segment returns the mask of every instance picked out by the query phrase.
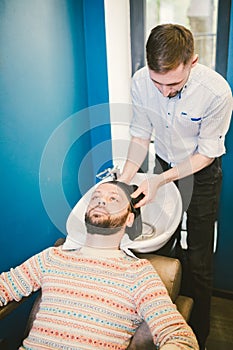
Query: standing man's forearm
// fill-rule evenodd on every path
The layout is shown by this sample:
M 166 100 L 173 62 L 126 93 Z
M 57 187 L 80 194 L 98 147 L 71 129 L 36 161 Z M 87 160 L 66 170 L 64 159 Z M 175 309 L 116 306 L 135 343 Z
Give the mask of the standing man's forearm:
M 213 162 L 215 158 L 210 158 L 201 154 L 197 153 L 188 158 L 184 161 L 173 168 L 170 169 L 166 171 L 162 174 L 163 180 L 161 180 L 162 184 L 178 180 L 195 173 L 208 166 Z
M 153 177 L 147 179 L 142 182 L 136 191 L 131 195 L 135 198 L 142 193 L 144 194 L 144 198 L 134 206 L 139 207 L 144 205 L 149 202 L 153 201 L 156 195 L 156 193 L 159 187 L 167 183 L 178 180 L 185 177 L 195 173 L 206 167 L 211 164 L 214 160 L 214 158 L 210 158 L 206 156 L 197 153 L 188 158 L 184 161 L 176 166 L 160 174 Z
M 145 140 L 140 138 L 134 137 L 132 137 L 129 147 L 128 152 L 127 159 L 120 177 L 119 180 L 124 182 L 129 183 L 130 181 L 134 176 L 137 172 L 144 160 L 147 154 L 149 148 L 150 140 Z

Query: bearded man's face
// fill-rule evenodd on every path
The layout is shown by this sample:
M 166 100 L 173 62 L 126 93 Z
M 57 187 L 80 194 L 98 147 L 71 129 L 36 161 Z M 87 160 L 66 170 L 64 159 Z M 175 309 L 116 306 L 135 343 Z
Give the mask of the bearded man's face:
M 85 216 L 85 222 L 87 229 L 87 233 L 108 235 L 117 232 L 122 229 L 125 223 L 127 218 L 130 211 L 130 205 L 128 200 L 123 190 L 115 185 L 109 183 L 103 183 L 95 190 L 92 196 L 88 207 Z

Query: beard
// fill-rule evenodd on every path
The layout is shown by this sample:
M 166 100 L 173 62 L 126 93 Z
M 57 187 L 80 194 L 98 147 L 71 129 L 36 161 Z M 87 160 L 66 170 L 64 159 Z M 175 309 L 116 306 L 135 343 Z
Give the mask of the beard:
M 125 223 L 128 216 L 129 211 L 127 209 L 127 212 L 121 215 L 116 216 L 108 214 L 107 214 L 105 218 L 101 217 L 97 217 L 91 214 L 92 210 L 88 211 L 90 212 L 86 212 L 85 217 L 85 222 L 86 228 L 88 233 L 93 234 L 105 235 L 106 236 L 111 235 L 120 231 L 123 227 Z

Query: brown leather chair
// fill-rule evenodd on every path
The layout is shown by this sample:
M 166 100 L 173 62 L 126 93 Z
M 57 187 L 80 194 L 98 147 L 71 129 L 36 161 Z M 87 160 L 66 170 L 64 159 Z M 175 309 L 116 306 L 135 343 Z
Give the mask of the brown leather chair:
M 177 259 L 165 257 L 147 253 L 143 254 L 135 254 L 140 258 L 145 258 L 149 260 L 159 274 L 167 289 L 172 301 L 176 304 L 178 310 L 182 315 L 186 321 L 188 321 L 192 310 L 193 300 L 190 298 L 179 294 L 181 281 L 181 277 L 182 271 L 180 261 Z M 151 350 L 155 349 L 149 329 L 145 321 L 138 328 L 127 349 L 130 350 Z M 31 327 L 36 314 L 39 308 L 40 300 L 40 294 L 35 301 L 29 317 L 28 323 L 25 332 L 24 337 L 26 337 Z M 27 298 L 23 298 L 22 301 L 18 302 L 12 301 L 7 305 L 0 308 L 0 320 L 7 315 Z M 64 241 L 64 239 L 60 239 L 54 244 L 57 246 L 61 245 Z

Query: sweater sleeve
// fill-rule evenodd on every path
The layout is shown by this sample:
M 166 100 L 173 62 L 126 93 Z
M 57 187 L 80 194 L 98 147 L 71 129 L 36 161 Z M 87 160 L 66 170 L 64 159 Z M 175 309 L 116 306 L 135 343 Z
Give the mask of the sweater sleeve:
M 41 282 L 43 271 L 45 268 L 46 254 L 49 250 L 47 249 L 42 252 L 30 258 L 20 265 L 15 268 L 11 268 L 9 272 L 3 272 L 0 276 L 0 306 L 5 305 L 12 300 L 19 301 L 23 298 L 21 297 L 29 296 L 33 292 L 38 290 L 41 286 Z
M 195 336 L 191 329 L 173 304 L 163 283 L 153 267 L 147 260 L 141 260 L 142 264 L 140 269 L 137 271 L 135 285 L 135 293 L 134 297 L 138 313 L 148 324 L 152 334 L 155 344 L 161 349 L 172 349 L 195 350 L 199 349 Z

